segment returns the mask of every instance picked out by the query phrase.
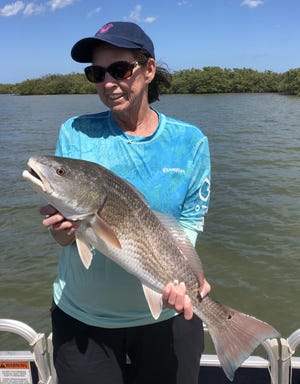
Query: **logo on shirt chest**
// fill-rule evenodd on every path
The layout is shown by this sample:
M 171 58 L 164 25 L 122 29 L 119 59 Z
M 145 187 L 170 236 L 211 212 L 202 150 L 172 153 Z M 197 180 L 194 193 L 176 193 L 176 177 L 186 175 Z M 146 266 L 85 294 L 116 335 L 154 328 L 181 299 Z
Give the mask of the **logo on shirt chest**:
M 164 172 L 162 173 L 173 173 L 180 174 L 184 174 L 187 172 L 183 169 L 179 168 L 170 168 L 164 167 L 162 171 Z

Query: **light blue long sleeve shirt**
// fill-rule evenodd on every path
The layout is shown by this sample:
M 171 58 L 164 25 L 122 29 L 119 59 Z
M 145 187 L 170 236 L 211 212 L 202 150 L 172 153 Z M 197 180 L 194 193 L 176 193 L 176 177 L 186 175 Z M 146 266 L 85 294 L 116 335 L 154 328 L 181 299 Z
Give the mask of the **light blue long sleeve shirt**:
M 195 244 L 198 232 L 203 230 L 204 218 L 208 208 L 210 193 L 210 158 L 207 138 L 199 128 L 159 113 L 159 125 L 153 135 L 145 137 L 128 135 L 119 128 L 110 111 L 71 118 L 62 125 L 56 149 L 56 155 L 93 161 L 106 167 L 132 184 L 143 194 L 153 210 L 173 215 L 181 224 L 191 241 Z M 97 252 L 88 271 L 83 267 L 75 245 L 63 247 L 58 268 L 58 275 L 54 285 L 54 300 L 63 311 L 83 322 L 91 325 L 109 328 L 115 328 L 149 324 L 155 322 L 151 315 L 139 281 L 113 262 Z M 174 312 L 165 308 L 158 320 L 164 320 L 173 316 Z

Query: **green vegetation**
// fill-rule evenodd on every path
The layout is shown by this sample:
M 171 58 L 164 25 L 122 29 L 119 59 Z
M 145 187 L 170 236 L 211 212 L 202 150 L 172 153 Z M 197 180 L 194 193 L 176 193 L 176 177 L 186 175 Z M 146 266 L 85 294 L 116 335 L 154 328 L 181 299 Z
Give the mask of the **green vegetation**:
M 47 75 L 41 78 L 28 80 L 12 85 L 0 84 L 0 93 L 7 93 L 21 95 L 43 95 L 66 94 L 85 94 L 96 93 L 94 85 L 88 82 L 83 74 L 72 73 L 67 75 Z
M 261 72 L 247 68 L 223 69 L 219 67 L 205 67 L 202 69 L 193 69 L 176 71 L 172 75 L 171 87 L 168 89 L 161 89 L 162 93 L 173 94 L 194 94 L 217 93 L 250 93 L 276 92 L 284 94 L 300 96 L 300 68 L 290 70 L 284 73 L 280 74 L 270 71 Z M 41 78 L 28 80 L 15 84 L 0 84 L 0 94 L 34 95 L 69 94 L 91 94 L 96 93 L 95 86 L 87 81 L 83 74 L 76 73 L 72 73 L 67 75 L 48 75 Z
M 296 69 L 292 69 L 282 74 L 278 86 L 278 92 L 285 94 L 295 95 L 300 96 L 300 68 Z

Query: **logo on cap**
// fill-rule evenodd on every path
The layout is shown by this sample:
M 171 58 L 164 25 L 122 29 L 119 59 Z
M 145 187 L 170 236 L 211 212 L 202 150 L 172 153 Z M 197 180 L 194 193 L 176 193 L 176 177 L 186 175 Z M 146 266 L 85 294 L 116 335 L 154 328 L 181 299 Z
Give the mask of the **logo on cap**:
M 113 27 L 113 24 L 111 23 L 109 23 L 105 25 L 96 33 L 99 34 L 103 34 L 108 32 L 109 30 L 109 29 Z

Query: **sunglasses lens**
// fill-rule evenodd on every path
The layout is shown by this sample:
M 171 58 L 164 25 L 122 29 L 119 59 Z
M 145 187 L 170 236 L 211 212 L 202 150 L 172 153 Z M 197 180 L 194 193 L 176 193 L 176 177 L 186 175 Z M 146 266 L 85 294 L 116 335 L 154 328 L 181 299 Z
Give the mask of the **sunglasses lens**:
M 90 66 L 85 68 L 85 74 L 88 80 L 93 83 L 99 83 L 104 81 L 106 71 L 105 68 L 100 67 L 96 66 Z
M 133 65 L 129 63 L 124 61 L 120 61 L 112 64 L 107 68 L 107 72 L 113 77 L 117 80 L 120 80 L 125 79 L 131 76 L 132 74 Z

